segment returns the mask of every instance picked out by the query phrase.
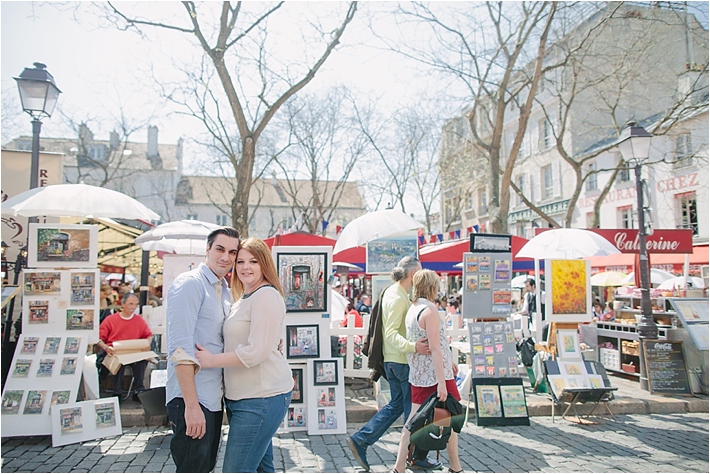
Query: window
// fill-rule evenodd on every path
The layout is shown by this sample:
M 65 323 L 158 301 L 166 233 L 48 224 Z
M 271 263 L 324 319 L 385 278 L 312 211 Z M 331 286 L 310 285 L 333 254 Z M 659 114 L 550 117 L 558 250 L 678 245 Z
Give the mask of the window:
M 598 190 L 597 176 L 596 169 L 597 171 L 596 163 L 589 163 L 586 168 L 587 175 L 586 184 L 586 190 L 589 191 Z
M 627 182 L 631 181 L 631 175 L 630 171 L 632 166 L 628 163 L 623 163 L 620 170 L 618 171 L 617 176 L 617 182 Z
M 227 215 L 221 214 L 216 216 L 216 224 L 222 226 L 227 226 Z
M 632 206 L 625 206 L 617 208 L 618 217 L 620 228 L 627 229 L 632 229 L 637 228 L 636 219 L 636 214 L 633 210 Z
M 469 191 L 466 195 L 466 210 L 474 210 L 473 193 Z
M 546 119 L 540 122 L 540 150 L 546 150 L 552 146 L 552 128 L 549 120 Z
M 198 220 L 198 218 L 197 214 L 187 214 L 186 219 L 187 220 Z
M 525 227 L 526 223 L 524 222 L 518 222 L 516 225 L 516 235 L 521 237 L 525 237 L 526 233 L 526 231 Z
M 679 168 L 693 165 L 693 153 L 690 133 L 687 133 L 676 137 L 676 158 L 674 162 L 674 167 Z
M 589 229 L 594 227 L 594 212 L 590 212 L 586 213 L 586 228 Z
M 478 202 L 479 206 L 478 211 L 479 216 L 483 215 L 487 215 L 488 211 L 487 193 L 485 187 L 478 189 Z
M 525 194 L 525 182 L 524 175 L 520 175 L 517 177 L 516 184 L 517 186 L 523 195 Z M 517 195 L 517 205 L 519 206 L 523 204 L 524 203 L 522 197 L 519 195 Z M 517 234 L 520 235 L 524 235 L 522 234 Z
M 551 198 L 554 193 L 553 171 L 551 163 L 541 169 L 541 173 L 542 193 L 543 199 Z
M 690 192 L 677 195 L 676 197 L 677 221 L 678 222 L 677 227 L 680 228 L 691 229 L 694 236 L 698 236 L 698 222 L 696 198 L 696 192 Z

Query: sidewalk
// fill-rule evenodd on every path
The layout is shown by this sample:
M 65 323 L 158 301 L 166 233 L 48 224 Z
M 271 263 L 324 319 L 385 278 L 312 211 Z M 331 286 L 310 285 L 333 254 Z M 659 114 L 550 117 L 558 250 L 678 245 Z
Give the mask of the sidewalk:
M 610 379 L 613 386 L 618 388 L 614 395 L 614 400 L 608 403 L 613 415 L 640 414 L 708 413 L 709 409 L 708 397 L 704 395 L 692 396 L 671 396 L 653 395 L 641 389 L 638 381 L 612 375 Z M 345 389 L 347 423 L 362 424 L 369 420 L 378 409 L 373 394 L 373 390 L 365 379 L 346 378 Z M 121 415 L 123 427 L 144 426 L 151 424 L 167 424 L 167 417 L 154 417 L 146 420 L 140 403 L 129 400 L 121 401 Z M 533 392 L 527 379 L 523 377 L 529 417 L 551 416 L 552 404 L 548 395 Z M 585 414 L 589 411 L 589 405 L 578 405 L 578 413 Z M 563 405 L 557 405 L 555 415 L 561 415 L 564 410 Z M 596 415 L 606 412 L 603 407 L 597 407 Z M 470 406 L 473 414 L 474 404 L 472 399 Z M 476 415 L 470 414 L 472 419 Z

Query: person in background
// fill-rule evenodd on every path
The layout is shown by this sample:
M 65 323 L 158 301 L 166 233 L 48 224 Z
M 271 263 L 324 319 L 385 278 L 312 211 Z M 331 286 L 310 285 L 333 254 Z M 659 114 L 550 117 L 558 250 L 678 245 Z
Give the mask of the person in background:
M 344 318 L 341 324 L 343 328 L 348 326 L 348 316 L 353 314 L 355 323 L 355 327 L 363 327 L 363 319 L 361 315 L 354 307 L 352 302 L 348 302 L 348 303 L 345 309 L 345 313 Z
M 601 303 L 599 299 L 595 299 L 593 306 L 593 318 L 596 318 L 596 320 L 602 320 L 603 316 L 603 311 Z
M 170 302 L 167 309 L 168 380 L 166 386 L 166 404 L 173 435 L 170 446 L 172 456 L 176 466 L 176 472 L 211 472 L 215 466 L 221 438 L 223 414 L 222 399 L 222 368 L 201 368 L 194 356 L 196 343 L 215 353 L 221 353 L 224 349 L 222 328 L 224 320 L 232 305 L 233 300 L 225 277 L 232 269 L 240 247 L 239 234 L 235 228 L 223 227 L 213 231 L 208 235 L 205 260 L 196 269 L 180 274 L 170 286 L 167 297 Z
M 367 294 L 363 294 L 355 308 L 361 314 L 365 313 L 370 314 L 372 306 L 370 297 Z
M 460 401 L 460 396 L 455 379 L 457 372 L 445 333 L 445 324 L 433 303 L 439 283 L 438 275 L 433 270 L 421 270 L 415 273 L 413 280 L 413 291 L 414 302 L 409 309 L 405 319 L 407 338 L 411 343 L 425 337 L 429 342 L 431 354 L 408 353 L 409 373 L 412 405 L 410 418 L 427 399 L 431 395 L 436 393 L 439 401 L 444 402 L 449 395 Z M 458 452 L 458 435 L 453 429 L 446 448 L 450 464 L 449 472 L 462 472 Z M 410 432 L 403 427 L 399 445 L 396 463 L 392 472 L 404 472 L 410 437 Z
M 615 318 L 615 313 L 612 306 L 612 301 L 607 301 L 605 309 L 600 319 L 600 320 L 605 321 L 613 321 Z
M 112 289 L 110 285 L 106 284 L 102 284 L 100 287 L 100 311 L 108 308 L 114 304 L 112 293 Z
M 111 357 L 115 354 L 113 344 L 117 341 L 139 339 L 152 340 L 152 333 L 144 319 L 134 313 L 139 304 L 139 297 L 133 293 L 128 293 L 123 296 L 121 307 L 121 311 L 108 316 L 100 323 L 98 347 Z M 142 360 L 128 365 L 131 369 L 135 382 L 134 400 L 138 400 L 137 394 L 145 389 L 144 382 L 144 375 L 148 360 Z M 122 396 L 122 385 L 126 366 L 122 364 L 115 375 L 114 382 L 113 395 Z
M 458 329 L 463 328 L 463 320 L 460 316 L 459 307 L 459 301 L 455 298 L 449 298 L 447 305 L 447 311 L 445 320 L 446 328 L 452 328 L 453 326 L 454 316 L 459 316 Z
M 271 251 L 262 240 L 252 237 L 242 241 L 232 276 L 232 291 L 235 302 L 229 315 L 224 322 L 224 353 L 211 353 L 198 344 L 196 355 L 203 368 L 224 367 L 225 400 L 229 430 L 222 472 L 275 472 L 272 439 L 287 413 L 291 400 L 293 385 L 292 372 L 287 361 L 279 349 L 281 336 L 285 331 L 286 306 L 283 292 Z
M 418 259 L 409 256 L 401 259 L 390 275 L 394 283 L 385 290 L 382 296 L 383 355 L 386 378 L 389 384 L 391 397 L 389 403 L 376 413 L 362 428 L 346 439 L 348 445 L 356 461 L 362 468 L 369 472 L 370 468 L 366 455 L 367 448 L 377 442 L 389 427 L 403 414 L 408 420 L 411 408 L 411 392 L 409 380 L 409 367 L 406 354 L 414 352 L 425 354 L 430 353 L 426 339 L 422 337 L 415 341 L 406 340 L 405 317 L 410 306 L 409 294 L 415 272 L 422 268 Z M 441 466 L 441 462 L 428 460 L 426 457 L 412 464 L 413 469 L 435 469 Z

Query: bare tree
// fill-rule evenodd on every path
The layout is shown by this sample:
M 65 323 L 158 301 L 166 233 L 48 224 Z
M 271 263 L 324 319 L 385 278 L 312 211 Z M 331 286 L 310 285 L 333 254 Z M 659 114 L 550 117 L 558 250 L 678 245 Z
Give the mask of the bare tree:
M 125 10 L 123 5 L 106 4 L 106 12 L 119 28 L 136 29 L 151 27 L 187 35 L 197 41 L 204 56 L 198 76 L 210 79 L 213 68 L 220 86 L 220 94 L 207 82 L 194 94 L 203 96 L 208 107 L 185 108 L 185 113 L 197 115 L 233 168 L 237 186 L 231 202 L 232 224 L 248 234 L 249 211 L 248 206 L 256 157 L 257 142 L 268 124 L 285 102 L 309 83 L 338 45 L 347 26 L 352 20 L 357 9 L 355 1 L 347 4 L 339 25 L 322 26 L 317 19 L 304 20 L 302 24 L 313 28 L 300 37 L 280 38 L 281 43 L 269 41 L 284 31 L 278 24 L 293 23 L 303 5 L 295 5 L 230 2 L 222 2 L 214 20 L 210 22 L 214 4 L 185 1 L 183 5 L 186 14 L 182 21 L 149 20 Z M 294 54 L 294 50 L 284 46 L 303 40 L 303 52 Z M 193 104 L 189 97 L 176 97 L 176 103 Z M 236 124 L 237 141 L 228 122 L 233 120 Z M 319 42 L 321 49 L 320 53 L 313 53 Z M 342 9 L 342 4 L 337 4 L 336 9 Z M 278 17 L 279 11 L 287 17 Z

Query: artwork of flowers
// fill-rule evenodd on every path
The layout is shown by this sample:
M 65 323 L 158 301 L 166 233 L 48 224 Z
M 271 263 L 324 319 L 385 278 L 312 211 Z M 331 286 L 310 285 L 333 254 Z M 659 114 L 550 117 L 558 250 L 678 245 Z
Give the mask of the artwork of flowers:
M 551 265 L 552 277 L 551 281 L 552 299 L 552 314 L 583 314 L 587 313 L 586 261 L 582 260 L 552 260 Z

